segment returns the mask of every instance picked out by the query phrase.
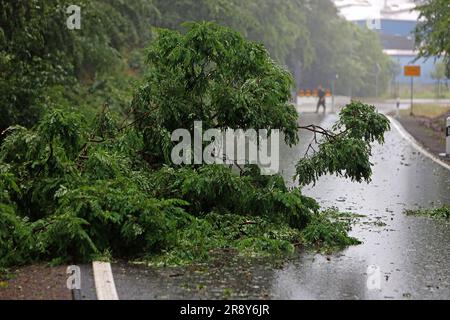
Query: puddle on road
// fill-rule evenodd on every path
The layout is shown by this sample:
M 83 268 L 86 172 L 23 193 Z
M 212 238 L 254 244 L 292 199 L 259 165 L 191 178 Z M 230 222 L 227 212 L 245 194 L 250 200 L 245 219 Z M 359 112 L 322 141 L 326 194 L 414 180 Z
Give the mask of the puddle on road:
M 211 265 L 185 268 L 148 268 L 118 264 L 113 266 L 115 279 L 121 299 L 347 299 L 450 299 L 450 223 L 423 217 L 407 216 L 402 213 L 406 209 L 427 208 L 450 203 L 450 172 L 417 152 L 403 140 L 395 130 L 387 133 L 385 146 L 376 146 L 373 151 L 374 176 L 371 184 L 359 184 L 343 179 L 329 176 L 321 178 L 317 184 L 303 189 L 304 193 L 318 200 L 324 208 L 334 206 L 341 210 L 364 215 L 354 227 L 351 235 L 363 241 L 362 245 L 352 247 L 327 257 L 319 254 L 305 252 L 277 267 L 272 263 L 261 260 L 243 260 L 229 256 Z M 291 149 L 284 147 L 280 158 L 282 173 L 288 182 L 293 175 L 298 157 L 303 156 L 312 136 L 304 133 L 300 145 Z M 320 116 L 306 115 L 304 122 L 317 121 Z M 321 124 L 328 127 L 335 118 L 327 116 Z M 372 280 L 375 274 L 377 287 L 368 286 L 368 280 Z M 374 275 L 371 270 L 378 270 Z
M 146 300 L 163 299 L 183 299 L 187 300 L 216 299 L 230 299 L 237 300 L 241 299 L 262 300 L 272 298 L 271 291 L 276 269 L 282 268 L 285 262 L 275 261 L 270 261 L 266 259 L 245 259 L 234 254 L 222 254 L 216 256 L 211 263 L 182 267 L 150 267 L 121 263 L 113 265 L 113 272 L 120 299 L 141 299 Z

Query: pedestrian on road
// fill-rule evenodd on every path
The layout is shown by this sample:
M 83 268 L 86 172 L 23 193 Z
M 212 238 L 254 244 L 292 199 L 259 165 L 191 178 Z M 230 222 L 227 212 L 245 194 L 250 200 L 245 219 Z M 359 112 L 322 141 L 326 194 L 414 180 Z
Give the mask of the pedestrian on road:
M 318 91 L 318 95 L 319 99 L 317 105 L 316 113 L 320 112 L 319 111 L 320 106 L 323 106 L 324 110 L 324 114 L 326 111 L 326 93 L 322 86 L 323 85 L 319 85 Z

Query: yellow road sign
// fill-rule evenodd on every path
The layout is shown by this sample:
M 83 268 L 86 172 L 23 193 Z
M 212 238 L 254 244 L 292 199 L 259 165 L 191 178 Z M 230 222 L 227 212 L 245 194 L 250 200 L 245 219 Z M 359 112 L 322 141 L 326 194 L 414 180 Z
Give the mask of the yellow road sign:
M 421 75 L 421 67 L 419 66 L 405 66 L 404 69 L 404 74 L 405 76 L 414 77 L 420 77 Z

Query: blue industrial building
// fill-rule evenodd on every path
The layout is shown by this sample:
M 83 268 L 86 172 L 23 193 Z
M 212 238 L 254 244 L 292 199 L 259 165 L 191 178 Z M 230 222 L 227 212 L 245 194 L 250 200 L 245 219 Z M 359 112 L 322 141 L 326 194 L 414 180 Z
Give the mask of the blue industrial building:
M 379 6 L 380 0 L 334 0 L 338 9 L 347 20 L 352 21 L 363 27 L 367 27 L 379 33 L 381 42 L 385 53 L 389 55 L 403 70 L 404 66 L 413 64 L 420 65 L 422 70 L 421 77 L 414 80 L 418 83 L 425 84 L 431 84 L 435 82 L 430 75 L 434 68 L 436 60 L 432 58 L 416 60 L 417 54 L 415 47 L 414 30 L 417 24 L 419 17 L 419 13 L 415 10 L 415 5 L 412 1 L 406 0 L 397 0 L 385 1 Z M 410 78 L 404 76 L 402 71 L 395 80 L 399 83 L 410 83 Z
M 430 75 L 434 69 L 435 59 L 425 59 L 421 58 L 417 60 L 417 56 L 414 50 L 415 41 L 413 33 L 418 21 L 394 20 L 381 18 L 378 23 L 379 28 L 373 29 L 380 34 L 380 39 L 385 53 L 387 54 L 403 69 L 404 66 L 412 64 L 421 66 L 422 72 L 421 77 L 416 79 L 417 82 L 424 84 L 430 84 L 435 82 Z M 395 79 L 400 83 L 410 83 L 410 78 L 404 76 L 403 72 Z M 367 20 L 362 21 L 354 21 L 359 25 L 366 27 L 367 25 Z

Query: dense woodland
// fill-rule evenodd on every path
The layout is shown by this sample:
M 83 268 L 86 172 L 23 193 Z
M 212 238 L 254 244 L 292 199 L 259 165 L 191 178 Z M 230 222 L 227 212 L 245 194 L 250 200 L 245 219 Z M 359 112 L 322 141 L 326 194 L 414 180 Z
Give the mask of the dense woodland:
M 297 87 L 316 87 L 320 84 L 329 88 L 337 73 L 340 79 L 336 84 L 337 94 L 375 95 L 374 71 L 377 64 L 381 67 L 380 84 L 386 87 L 391 73 L 389 60 L 383 53 L 375 33 L 360 28 L 338 17 L 336 10 L 329 0 L 284 0 L 282 4 L 275 0 L 179 0 L 175 1 L 159 0 L 138 0 L 130 1 L 114 0 L 78 1 L 82 11 L 82 30 L 70 30 L 64 26 L 68 15 L 65 11 L 72 2 L 64 0 L 44 0 L 17 1 L 1 0 L 0 44 L 1 48 L 0 65 L 2 72 L 0 90 L 2 114 L 0 125 L 3 129 L 12 124 L 32 125 L 36 122 L 43 105 L 75 102 L 78 109 L 85 105 L 96 105 L 99 109 L 103 100 L 108 100 L 113 108 L 125 112 L 132 87 L 130 83 L 139 78 L 139 74 L 143 69 L 143 48 L 151 41 L 157 27 L 184 30 L 183 23 L 187 21 L 214 21 L 219 24 L 231 27 L 247 38 L 264 44 L 275 61 L 293 72 Z
M 382 82 L 386 84 L 391 74 L 391 66 L 374 34 L 344 21 L 329 0 L 248 0 L 133 0 L 80 0 L 82 23 L 80 31 L 66 28 L 68 0 L 41 0 L 19 1 L 0 0 L 0 141 L 0 267 L 42 260 L 51 260 L 57 263 L 115 256 L 145 259 L 157 263 L 179 264 L 208 259 L 211 250 L 228 248 L 250 256 L 289 253 L 299 244 L 325 248 L 333 248 L 359 243 L 347 235 L 351 218 L 332 209 L 321 209 L 315 200 L 302 195 L 300 188 L 288 189 L 281 176 L 263 177 L 252 165 L 241 169 L 238 175 L 226 166 L 173 166 L 167 158 L 171 148 L 170 133 L 175 127 L 192 129 L 193 121 L 202 119 L 209 127 L 258 128 L 280 128 L 290 145 L 298 143 L 297 114 L 291 105 L 292 93 L 300 86 L 327 85 L 339 73 L 338 93 L 374 94 L 374 65 L 380 65 Z M 299 159 L 296 178 L 300 186 L 315 182 L 322 174 L 333 173 L 359 181 L 371 181 L 370 153 L 373 141 L 383 142 L 383 135 L 389 127 L 388 120 L 372 107 L 355 102 L 343 109 L 332 132 L 310 127 L 322 140 L 316 153 Z

